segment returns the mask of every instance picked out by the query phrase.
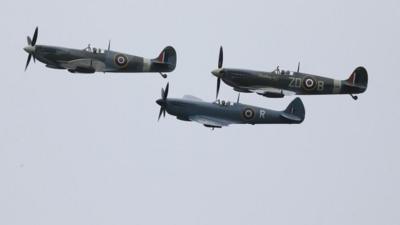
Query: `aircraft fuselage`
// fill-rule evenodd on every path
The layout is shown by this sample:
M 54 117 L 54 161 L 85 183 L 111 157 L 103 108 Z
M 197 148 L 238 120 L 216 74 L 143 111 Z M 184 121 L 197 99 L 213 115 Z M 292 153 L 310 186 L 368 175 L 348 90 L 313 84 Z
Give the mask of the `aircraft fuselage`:
M 125 72 L 129 73 L 140 72 L 170 72 L 175 69 L 175 65 L 161 62 L 155 59 L 150 59 L 108 50 L 102 50 L 94 48 L 89 50 L 81 50 L 61 47 L 41 45 L 37 45 L 28 49 L 30 52 L 36 59 L 45 64 L 47 67 L 57 69 L 67 69 L 71 72 L 89 73 L 98 72 L 112 72 L 121 73 Z
M 338 94 L 357 94 L 362 93 L 366 90 L 367 84 L 367 72 L 363 67 L 359 67 L 354 71 L 352 76 L 347 80 L 337 80 L 326 77 L 296 72 L 276 72 L 267 72 L 237 69 L 222 69 L 213 71 L 214 75 L 220 78 L 228 85 L 232 87 L 237 91 L 242 92 L 254 92 L 269 97 L 282 97 L 286 95 L 315 95 Z
M 190 121 L 192 116 L 202 116 L 230 122 L 236 124 L 268 124 L 297 123 L 301 123 L 301 121 L 292 121 L 280 116 L 283 112 L 243 104 L 239 103 L 230 103 L 228 102 L 224 104 L 222 102 L 218 103 L 211 103 L 199 101 L 192 101 L 184 99 L 167 99 L 166 108 L 168 113 L 177 117 L 179 120 Z

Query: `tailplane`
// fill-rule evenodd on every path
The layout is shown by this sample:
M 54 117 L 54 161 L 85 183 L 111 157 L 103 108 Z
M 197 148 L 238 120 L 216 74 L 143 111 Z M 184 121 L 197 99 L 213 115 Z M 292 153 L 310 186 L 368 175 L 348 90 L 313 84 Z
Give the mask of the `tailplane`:
M 281 116 L 286 119 L 292 122 L 293 123 L 302 123 L 305 117 L 305 109 L 303 103 L 301 99 L 297 97 L 298 98 L 294 99 L 282 113 Z

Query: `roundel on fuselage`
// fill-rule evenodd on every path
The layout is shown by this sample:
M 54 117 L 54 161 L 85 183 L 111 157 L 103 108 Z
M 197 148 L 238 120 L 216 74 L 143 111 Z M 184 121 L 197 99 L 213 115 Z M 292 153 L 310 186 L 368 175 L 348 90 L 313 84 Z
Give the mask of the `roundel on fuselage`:
M 308 91 L 314 90 L 316 88 L 317 84 L 316 80 L 314 78 L 310 77 L 304 77 L 303 80 L 302 85 L 303 83 L 303 88 Z
M 128 57 L 122 54 L 116 54 L 114 58 L 114 61 L 117 66 L 122 67 L 126 67 L 128 64 Z
M 242 116 L 247 120 L 252 120 L 254 118 L 255 114 L 254 110 L 250 108 L 245 108 L 242 113 Z

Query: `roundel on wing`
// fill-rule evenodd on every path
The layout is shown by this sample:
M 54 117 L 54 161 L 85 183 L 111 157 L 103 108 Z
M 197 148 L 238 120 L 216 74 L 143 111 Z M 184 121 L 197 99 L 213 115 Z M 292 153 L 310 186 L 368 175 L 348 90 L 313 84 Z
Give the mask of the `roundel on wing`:
M 317 84 L 316 80 L 314 78 L 310 77 L 307 77 L 303 78 L 303 83 L 302 81 L 303 87 L 304 89 L 310 91 L 310 90 L 314 90 L 316 88 Z
M 123 67 L 127 66 L 128 62 L 128 57 L 122 54 L 116 54 L 114 58 L 114 60 L 115 64 L 119 66 L 119 67 Z
M 254 110 L 250 108 L 245 108 L 247 109 L 244 109 L 242 113 L 243 117 L 247 120 L 250 120 L 254 118 L 255 114 Z

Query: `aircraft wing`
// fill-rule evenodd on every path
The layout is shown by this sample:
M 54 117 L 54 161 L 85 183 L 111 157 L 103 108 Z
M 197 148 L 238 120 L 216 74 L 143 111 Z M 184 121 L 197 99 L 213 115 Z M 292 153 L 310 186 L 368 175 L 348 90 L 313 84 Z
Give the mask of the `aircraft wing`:
M 278 94 L 282 94 L 286 96 L 289 96 L 297 94 L 295 92 L 282 89 L 275 88 L 269 87 L 260 87 L 262 88 L 258 88 L 250 89 L 250 91 L 255 93 L 260 94 L 262 95 L 267 93 Z
M 184 95 L 183 98 L 184 99 L 195 101 L 203 101 L 203 100 L 197 97 L 190 95 Z
M 213 127 L 221 127 L 228 126 L 233 123 L 232 122 L 225 120 L 215 118 L 204 116 L 193 116 L 189 117 L 189 120 L 197 122 L 202 124 L 206 126 Z
M 93 69 L 98 72 L 100 71 L 104 71 L 105 67 L 106 67 L 104 63 L 101 61 L 93 59 L 86 58 L 84 59 L 80 59 L 68 61 L 58 61 L 59 66 L 69 70 L 89 69 Z

